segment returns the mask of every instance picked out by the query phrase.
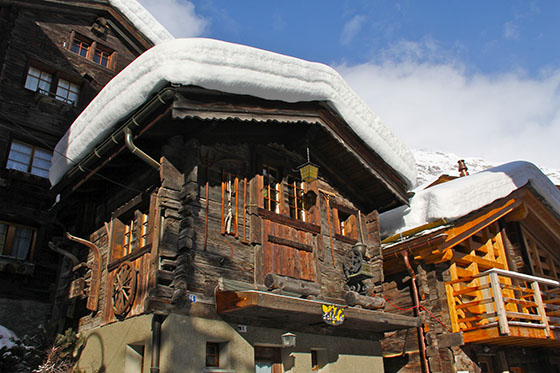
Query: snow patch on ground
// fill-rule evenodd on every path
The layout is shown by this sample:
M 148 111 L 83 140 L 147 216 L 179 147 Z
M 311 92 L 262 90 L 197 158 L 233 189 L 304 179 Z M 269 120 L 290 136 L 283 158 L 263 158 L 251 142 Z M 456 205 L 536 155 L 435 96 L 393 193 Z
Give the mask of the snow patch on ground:
M 9 350 L 17 345 L 13 342 L 18 340 L 18 339 L 15 333 L 9 329 L 1 325 L 0 326 L 0 350 L 5 347 Z
M 542 173 L 536 166 L 529 162 L 517 161 L 498 166 L 484 171 L 450 181 L 427 189 L 417 188 L 414 195 L 410 201 L 410 206 L 404 206 L 381 214 L 380 218 L 382 235 L 389 235 L 405 231 L 442 218 L 452 221 L 488 205 L 494 201 L 507 196 L 514 191 L 529 183 L 533 188 L 548 204 L 555 211 L 560 215 L 560 192 L 547 176 Z
M 105 87 L 75 121 L 57 145 L 53 157 L 50 172 L 51 183 L 55 185 L 71 167 L 85 157 L 98 143 L 109 135 L 117 123 L 129 115 L 152 95 L 169 83 L 192 85 L 234 94 L 246 94 L 266 99 L 290 102 L 326 101 L 336 110 L 359 136 L 405 179 L 410 188 L 416 184 L 416 165 L 412 153 L 351 89 L 338 73 L 328 66 L 245 46 L 209 39 L 175 39 L 155 46 L 140 56 L 108 83 Z

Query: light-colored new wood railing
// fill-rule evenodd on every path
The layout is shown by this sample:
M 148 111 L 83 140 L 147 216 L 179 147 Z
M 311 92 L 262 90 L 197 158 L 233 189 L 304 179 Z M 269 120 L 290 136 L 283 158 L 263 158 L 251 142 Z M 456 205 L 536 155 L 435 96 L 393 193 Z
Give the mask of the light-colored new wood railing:
M 497 327 L 501 336 L 508 336 L 516 334 L 519 329 L 539 329 L 538 333 L 530 333 L 524 335 L 539 338 L 554 338 L 554 329 L 560 330 L 560 282 L 553 280 L 495 268 L 470 277 L 464 277 L 446 283 L 448 302 L 453 332 L 463 331 L 464 333 L 486 328 Z

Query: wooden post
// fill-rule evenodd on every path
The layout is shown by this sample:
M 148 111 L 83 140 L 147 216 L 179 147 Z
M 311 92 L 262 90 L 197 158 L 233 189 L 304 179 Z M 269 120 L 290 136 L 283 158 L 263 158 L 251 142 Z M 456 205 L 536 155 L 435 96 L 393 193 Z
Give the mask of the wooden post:
M 453 294 L 454 290 L 452 285 L 446 283 L 445 285 L 448 305 L 448 307 L 450 315 L 450 319 L 452 327 L 453 332 L 455 333 L 460 331 L 460 327 L 457 321 L 458 317 L 455 305 L 455 298 Z
M 546 338 L 551 338 L 550 328 L 547 315 L 546 314 L 539 285 L 537 281 L 533 281 L 531 284 L 531 288 L 533 289 L 535 302 L 537 303 L 537 309 L 538 313 L 541 318 L 542 323 L 545 327 L 545 332 Z
M 510 333 L 506 312 L 499 281 L 498 274 L 494 272 L 489 274 L 490 280 L 493 296 L 495 307 L 498 318 L 500 333 L 504 335 L 509 335 Z

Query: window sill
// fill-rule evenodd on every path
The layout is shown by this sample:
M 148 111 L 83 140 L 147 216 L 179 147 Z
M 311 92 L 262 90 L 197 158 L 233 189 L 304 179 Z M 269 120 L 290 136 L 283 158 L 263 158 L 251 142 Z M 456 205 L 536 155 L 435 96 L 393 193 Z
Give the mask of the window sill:
M 320 234 L 320 226 L 310 223 L 299 220 L 283 215 L 278 214 L 264 209 L 259 207 L 258 212 L 259 216 L 269 220 L 295 228 L 300 230 L 307 231 L 313 233 Z
M 358 240 L 354 238 L 346 236 L 339 234 L 334 234 L 334 238 L 339 241 L 354 245 L 355 244 L 359 241 Z
M 202 370 L 202 373 L 235 373 L 235 370 L 219 368 L 218 368 L 207 367 Z
M 18 274 L 18 275 L 31 276 L 34 274 L 35 265 L 30 262 L 12 257 L 0 255 L 0 272 Z

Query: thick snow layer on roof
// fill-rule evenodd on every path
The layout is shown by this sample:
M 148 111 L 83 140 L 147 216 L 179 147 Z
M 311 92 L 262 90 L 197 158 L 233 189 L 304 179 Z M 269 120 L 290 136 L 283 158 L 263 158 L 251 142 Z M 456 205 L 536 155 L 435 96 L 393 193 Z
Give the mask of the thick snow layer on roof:
M 116 8 L 136 26 L 141 33 L 149 39 L 152 43 L 157 44 L 174 38 L 173 37 L 168 30 L 164 27 L 141 5 L 135 0 L 108 0 L 109 3 Z
M 288 102 L 327 101 L 345 120 L 357 134 L 412 186 L 416 179 L 416 167 L 412 153 L 349 87 L 337 72 L 328 66 L 245 46 L 208 39 L 176 39 L 153 47 L 138 58 L 114 78 L 106 86 L 75 121 L 57 145 L 50 170 L 50 181 L 54 186 L 72 166 L 74 162 L 78 162 L 112 131 L 115 125 L 141 105 L 151 95 L 169 83 L 192 85 L 234 94 L 245 94 L 272 100 L 280 100 Z
M 18 339 L 15 333 L 2 325 L 0 325 L 0 350 L 5 347 L 8 349 L 10 349 L 16 345 L 16 344 L 13 342 L 18 340 Z
M 391 210 L 380 215 L 381 230 L 383 235 L 389 235 L 402 232 L 442 218 L 451 221 L 459 218 L 490 204 L 494 201 L 507 196 L 514 191 L 529 183 L 534 190 L 543 198 L 553 210 L 560 214 L 560 192 L 550 180 L 532 163 L 521 161 L 517 161 L 498 166 L 469 176 L 463 177 L 426 189 L 421 189 L 426 186 L 416 188 L 416 193 L 410 201 L 410 205 Z

